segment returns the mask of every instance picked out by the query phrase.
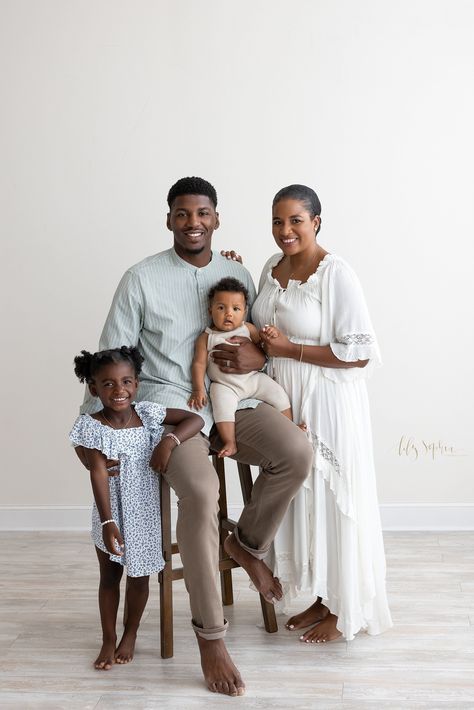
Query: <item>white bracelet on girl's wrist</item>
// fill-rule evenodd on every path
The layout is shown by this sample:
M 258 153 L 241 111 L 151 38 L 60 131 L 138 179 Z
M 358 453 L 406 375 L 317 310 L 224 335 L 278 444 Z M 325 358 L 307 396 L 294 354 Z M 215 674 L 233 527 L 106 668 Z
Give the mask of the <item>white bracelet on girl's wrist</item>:
M 101 527 L 105 526 L 106 524 L 111 523 L 117 524 L 115 520 L 113 519 L 109 519 L 102 522 L 101 523 Z
M 175 442 L 178 447 L 181 443 L 180 439 L 173 433 L 169 432 L 171 433 L 166 433 L 164 438 L 170 438 Z

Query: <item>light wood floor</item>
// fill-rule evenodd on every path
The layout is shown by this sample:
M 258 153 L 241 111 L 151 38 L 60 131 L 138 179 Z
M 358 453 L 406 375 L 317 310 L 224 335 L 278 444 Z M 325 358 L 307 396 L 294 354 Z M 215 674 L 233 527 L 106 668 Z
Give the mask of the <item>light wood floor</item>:
M 20 708 L 121 710 L 222 707 L 294 709 L 437 709 L 474 708 L 474 533 L 393 533 L 385 535 L 388 567 L 388 587 L 395 628 L 380 637 L 359 636 L 351 643 L 340 641 L 326 646 L 302 644 L 283 628 L 271 635 L 262 630 L 258 600 L 240 569 L 235 572 L 236 604 L 225 611 L 231 623 L 227 644 L 248 686 L 244 698 L 225 698 L 208 693 L 202 681 L 196 644 L 189 622 L 187 596 L 182 582 L 175 583 L 175 657 L 165 661 L 159 656 L 158 583 L 152 583 L 153 592 L 146 611 L 133 664 L 113 667 L 109 672 L 96 672 L 90 664 L 98 650 L 100 637 L 96 599 L 97 564 L 88 533 L 52 533 L 1 533 L 2 571 L 0 586 L 0 708 Z M 294 603 L 294 610 L 301 609 L 308 597 Z

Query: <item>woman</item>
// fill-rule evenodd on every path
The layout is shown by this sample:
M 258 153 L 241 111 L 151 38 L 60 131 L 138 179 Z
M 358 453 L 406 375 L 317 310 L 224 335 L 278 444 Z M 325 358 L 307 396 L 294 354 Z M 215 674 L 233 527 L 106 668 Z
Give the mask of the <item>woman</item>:
M 329 253 L 315 241 L 321 225 L 321 206 L 315 191 L 303 185 L 292 185 L 279 191 L 273 200 L 273 236 L 282 253 L 270 258 L 263 270 L 258 297 L 252 311 L 253 321 L 260 330 L 263 346 L 270 359 L 271 375 L 283 386 L 290 398 L 295 421 L 307 424 L 314 448 L 313 471 L 292 503 L 276 537 L 274 545 L 274 572 L 291 596 L 296 590 L 311 589 L 317 599 L 309 609 L 289 619 L 287 629 L 310 628 L 299 638 L 306 642 L 330 642 L 342 635 L 350 641 L 361 628 L 372 634 L 381 633 L 392 625 L 385 589 L 385 559 L 376 491 L 369 412 L 365 380 L 376 365 L 380 364 L 380 355 L 360 285 L 352 269 L 339 257 Z

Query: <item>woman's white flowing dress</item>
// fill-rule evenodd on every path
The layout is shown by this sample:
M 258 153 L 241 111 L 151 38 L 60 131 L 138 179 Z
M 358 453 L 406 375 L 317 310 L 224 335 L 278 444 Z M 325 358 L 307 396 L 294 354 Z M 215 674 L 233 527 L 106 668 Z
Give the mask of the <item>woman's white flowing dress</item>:
M 385 560 L 376 488 L 369 409 L 365 380 L 380 362 L 380 354 L 359 281 L 349 265 L 338 256 L 328 254 L 305 284 L 291 280 L 285 290 L 272 275 L 272 269 L 282 258 L 281 253 L 272 257 L 265 266 L 261 277 L 259 293 L 252 310 L 252 318 L 257 328 L 273 323 L 294 342 L 310 345 L 329 345 L 338 359 L 348 362 L 363 359 L 371 360 L 365 368 L 325 368 L 292 359 L 271 358 L 269 374 L 284 387 L 291 401 L 294 421 L 307 423 L 314 450 L 314 463 L 312 472 L 291 504 L 276 536 L 271 554 L 274 572 L 282 581 L 287 601 L 298 592 L 310 590 L 338 617 L 337 627 L 349 641 L 363 628 L 370 634 L 381 633 L 392 625 L 385 589 Z

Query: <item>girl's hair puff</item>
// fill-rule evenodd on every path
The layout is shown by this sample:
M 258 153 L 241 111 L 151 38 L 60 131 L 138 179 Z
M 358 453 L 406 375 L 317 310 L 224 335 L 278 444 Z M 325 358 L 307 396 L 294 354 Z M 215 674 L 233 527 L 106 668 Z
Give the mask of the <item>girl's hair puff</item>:
M 133 367 L 136 377 L 140 374 L 144 359 L 137 347 L 121 346 L 120 348 L 110 349 L 97 352 L 92 354 L 86 350 L 82 350 L 81 355 L 74 357 L 74 371 L 80 382 L 92 382 L 94 377 L 101 368 L 108 364 L 122 362 L 127 362 Z

